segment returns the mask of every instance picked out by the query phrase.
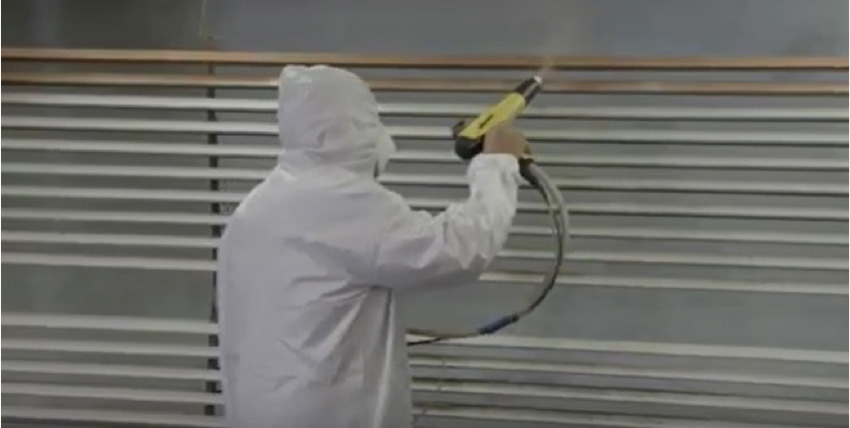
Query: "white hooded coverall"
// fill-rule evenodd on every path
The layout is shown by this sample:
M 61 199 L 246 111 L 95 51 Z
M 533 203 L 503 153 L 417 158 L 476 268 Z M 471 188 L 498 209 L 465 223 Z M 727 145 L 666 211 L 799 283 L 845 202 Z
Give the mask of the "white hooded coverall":
M 379 119 L 376 100 L 365 83 L 353 73 L 334 68 L 287 66 L 280 76 L 278 121 L 283 148 L 277 164 L 264 181 L 250 192 L 230 218 L 220 249 L 218 275 L 221 357 L 227 426 L 231 428 L 405 428 L 411 425 L 411 393 L 404 332 L 396 306 L 396 293 L 419 287 L 473 282 L 502 247 L 515 212 L 519 179 L 516 158 L 506 154 L 481 154 L 470 163 L 467 175 L 470 186 L 469 200 L 451 205 L 437 216 L 411 209 L 400 196 L 380 185 L 375 179 L 395 147 Z

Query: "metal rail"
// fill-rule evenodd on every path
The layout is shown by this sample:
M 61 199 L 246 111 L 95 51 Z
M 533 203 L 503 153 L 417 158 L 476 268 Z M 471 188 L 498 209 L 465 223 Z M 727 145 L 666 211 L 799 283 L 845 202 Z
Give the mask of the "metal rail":
M 725 206 L 690 206 L 606 203 L 577 203 L 567 205 L 570 212 L 576 214 L 603 215 L 645 216 L 744 218 L 802 220 L 845 221 L 849 218 L 846 210 L 826 208 L 772 208 Z M 40 186 L 9 185 L 1 187 L 5 197 L 50 198 L 65 199 L 70 198 L 116 200 L 141 200 L 168 201 L 188 203 L 197 202 L 211 202 L 238 203 L 246 194 L 242 192 L 222 191 L 213 192 L 204 191 L 118 188 L 75 188 Z M 454 200 L 429 198 L 408 198 L 409 205 L 418 209 L 440 210 L 449 206 Z M 547 212 L 544 204 L 519 202 L 518 212 L 540 213 Z
M 536 162 L 544 166 L 573 166 L 596 167 L 710 169 L 733 170 L 743 169 L 764 170 L 839 171 L 848 170 L 848 160 L 832 158 L 810 158 L 733 157 L 640 155 L 631 156 L 611 155 L 574 155 L 568 156 L 543 154 L 535 157 Z M 214 146 L 173 142 L 165 143 L 150 141 L 102 141 L 5 138 L 3 142 L 2 150 L 42 151 L 80 153 L 151 154 L 177 156 L 212 156 L 274 159 L 280 154 L 280 148 L 269 145 L 243 144 Z M 456 164 L 457 160 L 453 154 L 434 150 L 403 150 L 390 157 L 394 162 Z
M 523 118 L 540 119 L 604 120 L 675 121 L 767 122 L 782 121 L 817 122 L 847 122 L 848 110 L 838 108 L 751 108 L 721 107 L 707 108 L 685 107 L 674 108 L 654 107 L 543 107 L 529 106 L 523 113 Z M 2 104 L 29 106 L 54 107 L 107 108 L 163 110 L 213 111 L 275 114 L 277 107 L 276 101 L 271 99 L 236 99 L 214 98 L 60 94 L 49 94 L 18 92 L 7 92 L 2 95 Z M 486 105 L 421 103 L 388 103 L 379 105 L 379 111 L 383 116 L 455 118 L 474 115 L 483 110 Z
M 556 283 L 560 286 L 602 287 L 648 289 L 669 289 L 801 294 L 846 296 L 848 291 L 846 286 L 831 284 L 731 281 L 721 280 L 707 280 L 687 278 L 648 278 L 582 275 L 567 275 L 559 278 Z M 40 253 L 3 252 L 4 263 L 13 265 L 75 267 L 196 272 L 214 272 L 215 262 L 197 259 L 166 259 L 150 257 L 88 256 L 80 255 L 59 255 Z M 535 285 L 540 283 L 541 275 L 522 273 L 488 272 L 479 279 L 483 283 L 522 285 Z M 839 270 L 840 260 L 819 261 L 817 267 L 811 264 L 790 266 L 790 270 L 807 269 Z M 771 268 L 777 264 L 795 260 L 779 259 L 760 260 L 756 266 L 735 266 L 758 269 Z M 646 259 L 626 260 L 622 258 L 613 262 L 646 262 L 651 263 L 659 260 L 659 255 L 651 255 Z M 716 259 L 704 260 L 697 259 L 697 265 L 707 263 L 716 265 L 725 261 Z M 679 259 L 682 264 L 692 263 L 690 259 Z
M 848 142 L 847 134 L 825 133 L 774 132 L 688 131 L 607 130 L 564 131 L 559 130 L 536 130 L 525 133 L 528 139 L 534 141 L 586 142 L 611 143 L 734 145 L 761 145 L 846 146 Z M 277 137 L 277 126 L 271 123 L 249 122 L 213 122 L 166 120 L 125 119 L 57 118 L 45 118 L 22 116 L 7 116 L 3 121 L 3 127 L 9 129 L 36 130 L 89 131 L 203 134 L 216 134 Z M 429 140 L 447 140 L 451 138 L 451 129 L 435 126 L 387 126 L 388 133 L 397 138 L 413 138 Z
M 567 80 L 550 79 L 543 92 L 550 93 L 618 94 L 709 95 L 796 96 L 845 96 L 849 93 L 847 83 L 819 82 L 793 82 L 687 81 L 653 81 Z M 4 72 L 0 78 L 3 84 L 12 85 L 106 86 L 133 87 L 155 87 L 239 89 L 276 89 L 278 82 L 276 77 L 245 76 L 172 75 L 164 74 L 15 72 Z M 480 93 L 500 93 L 512 89 L 516 82 L 511 80 L 487 79 L 405 78 L 370 78 L 366 81 L 374 91 Z
M 571 237 L 582 238 L 692 241 L 790 244 L 811 245 L 830 245 L 843 246 L 848 244 L 847 236 L 819 233 L 742 232 L 733 230 L 702 231 L 688 229 L 668 228 L 588 227 L 577 227 L 571 230 Z M 114 223 L 224 225 L 227 219 L 226 215 L 205 215 L 161 212 L 126 212 L 23 209 L 9 208 L 1 213 L 4 219 L 37 221 L 46 220 L 68 222 L 110 222 Z M 218 241 L 211 237 L 178 237 L 167 235 L 104 234 L 100 233 L 87 234 L 9 230 L 3 232 L 2 240 L 10 242 L 60 242 L 72 244 L 96 243 L 106 245 L 141 245 L 169 247 L 215 247 Z M 517 236 L 542 237 L 549 236 L 551 232 L 548 228 L 540 226 L 512 226 L 510 234 Z
M 848 194 L 848 186 L 829 184 L 808 184 L 804 183 L 713 181 L 646 179 L 559 179 L 552 182 L 560 189 L 575 191 L 621 191 L 644 192 L 707 193 L 824 196 L 840 196 Z M 11 162 L 2 164 L 3 174 L 37 175 L 42 176 L 58 175 L 64 176 L 119 177 L 187 179 L 258 181 L 263 180 L 268 173 L 268 169 L 184 167 L 115 166 L 86 164 L 62 165 L 53 165 L 41 163 L 20 163 Z M 383 184 L 465 188 L 467 184 L 465 177 L 449 175 L 403 174 L 386 174 L 379 179 Z
M 310 53 L 267 53 L 210 51 L 165 50 L 49 49 L 2 47 L 2 59 L 10 61 L 88 62 L 119 63 L 196 63 L 226 65 L 248 65 L 279 66 L 289 64 L 323 64 L 346 67 L 492 69 L 515 69 L 536 70 L 545 63 L 556 69 L 585 70 L 648 70 L 773 71 L 798 71 L 847 70 L 849 61 L 845 58 L 829 57 L 721 57 L 660 58 L 624 57 L 561 57 L 547 58 L 536 56 L 444 56 L 372 55 Z

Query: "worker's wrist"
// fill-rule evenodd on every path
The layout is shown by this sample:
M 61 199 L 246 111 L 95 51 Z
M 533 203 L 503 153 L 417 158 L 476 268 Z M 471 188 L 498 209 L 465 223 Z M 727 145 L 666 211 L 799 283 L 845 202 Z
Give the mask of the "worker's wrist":
M 481 153 L 472 159 L 469 165 L 468 174 L 470 177 L 478 171 L 491 170 L 501 171 L 515 177 L 518 182 L 521 178 L 519 171 L 519 166 L 518 159 L 513 154 L 499 153 Z

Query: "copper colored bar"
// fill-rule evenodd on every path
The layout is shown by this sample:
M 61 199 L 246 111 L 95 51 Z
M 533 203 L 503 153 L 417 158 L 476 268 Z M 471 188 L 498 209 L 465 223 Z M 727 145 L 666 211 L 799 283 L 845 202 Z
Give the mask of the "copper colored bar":
M 122 50 L 10 48 L 2 48 L 2 60 L 7 61 L 146 63 L 206 63 L 240 65 L 259 65 L 278 66 L 288 64 L 324 64 L 348 67 L 498 69 L 535 69 L 546 63 L 556 69 L 575 70 L 767 70 L 773 71 L 794 70 L 848 70 L 848 59 L 840 57 L 622 57 L 565 56 L 546 59 L 538 56 L 435 56 L 389 55 L 366 55 L 319 53 L 282 53 L 170 50 Z
M 655 94 L 687 95 L 692 94 L 719 95 L 848 95 L 848 86 L 843 83 L 821 82 L 684 82 L 643 81 L 557 80 L 546 83 L 545 91 L 551 93 L 590 93 Z M 2 74 L 2 84 L 29 85 L 111 86 L 194 87 L 265 89 L 277 87 L 277 79 L 273 77 L 193 75 L 185 74 L 145 74 L 8 72 Z M 398 78 L 394 79 L 370 79 L 369 83 L 375 91 L 440 92 L 499 92 L 512 89 L 516 81 L 496 79 L 441 79 Z
M 604 93 L 627 94 L 672 94 L 687 95 L 692 94 L 723 95 L 848 95 L 848 86 L 844 83 L 818 82 L 682 82 L 646 81 L 573 80 L 549 80 L 544 87 L 544 91 L 551 93 Z M 515 80 L 453 79 L 375 79 L 370 82 L 374 90 L 415 91 L 487 92 L 500 92 L 512 89 L 516 84 Z
M 189 74 L 142 74 L 110 73 L 83 73 L 73 72 L 69 73 L 59 72 L 3 72 L 2 77 L 2 84 L 31 85 L 58 85 L 81 86 L 147 86 L 180 87 L 223 88 L 274 88 L 277 84 L 277 78 L 273 77 L 193 75 Z

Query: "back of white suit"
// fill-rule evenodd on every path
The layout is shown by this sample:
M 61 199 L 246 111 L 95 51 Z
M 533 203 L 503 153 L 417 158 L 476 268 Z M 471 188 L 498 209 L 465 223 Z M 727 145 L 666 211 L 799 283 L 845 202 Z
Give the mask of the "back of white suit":
M 470 199 L 452 205 L 438 215 L 412 210 L 401 197 L 380 185 L 374 176 L 382 169 L 395 146 L 378 118 L 377 103 L 365 83 L 352 73 L 326 67 L 287 67 L 282 74 L 278 118 L 283 151 L 269 176 L 240 204 L 228 223 L 220 248 L 218 276 L 221 353 L 226 420 L 230 428 L 403 428 L 411 425 L 411 400 L 404 334 L 396 307 L 395 294 L 412 288 L 473 282 L 503 246 L 515 211 L 518 176 L 516 159 L 510 155 L 484 154 L 471 161 L 467 174 L 470 185 Z

